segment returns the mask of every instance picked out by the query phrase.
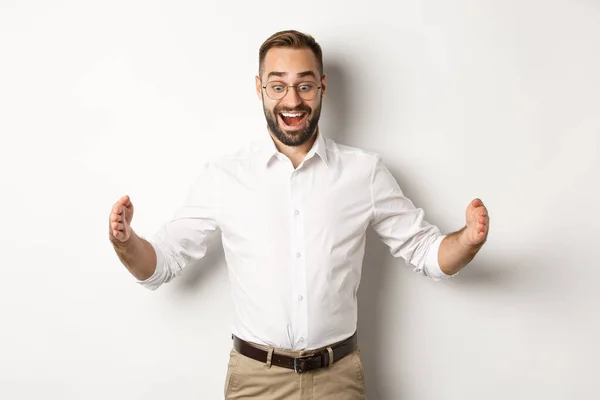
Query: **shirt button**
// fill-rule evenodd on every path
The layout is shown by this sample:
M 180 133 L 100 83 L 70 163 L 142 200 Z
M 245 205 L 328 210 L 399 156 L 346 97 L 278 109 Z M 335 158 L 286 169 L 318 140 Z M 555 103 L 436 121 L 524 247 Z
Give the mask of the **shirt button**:
M 300 343 L 303 343 L 304 342 L 304 338 L 302 337 L 300 337 L 299 340 Z
M 295 210 L 294 213 L 295 216 L 299 215 L 300 211 L 299 210 Z
M 299 258 L 301 257 L 301 253 L 297 252 L 299 253 L 296 253 L 296 257 Z
M 303 296 L 301 294 L 298 298 L 298 301 L 302 301 L 303 300 Z

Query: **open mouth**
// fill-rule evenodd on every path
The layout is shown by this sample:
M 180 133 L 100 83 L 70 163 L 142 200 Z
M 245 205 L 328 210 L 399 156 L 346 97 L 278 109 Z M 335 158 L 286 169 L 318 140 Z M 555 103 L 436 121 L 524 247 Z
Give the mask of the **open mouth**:
M 289 129 L 294 129 L 299 127 L 303 125 L 305 118 L 306 120 L 307 112 L 284 112 L 282 113 L 278 113 L 278 117 L 285 127 Z

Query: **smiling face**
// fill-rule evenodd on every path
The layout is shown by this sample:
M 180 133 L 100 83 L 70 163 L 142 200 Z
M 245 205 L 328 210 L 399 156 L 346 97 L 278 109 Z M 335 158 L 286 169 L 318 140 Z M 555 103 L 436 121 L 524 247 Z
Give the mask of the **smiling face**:
M 320 74 L 317 60 L 313 52 L 309 48 L 296 49 L 290 48 L 274 47 L 267 52 L 261 68 L 261 76 L 256 76 L 256 88 L 257 94 L 262 101 L 263 107 L 269 130 L 282 144 L 289 146 L 299 146 L 307 142 L 316 131 L 321 113 L 322 98 L 326 89 L 326 76 Z

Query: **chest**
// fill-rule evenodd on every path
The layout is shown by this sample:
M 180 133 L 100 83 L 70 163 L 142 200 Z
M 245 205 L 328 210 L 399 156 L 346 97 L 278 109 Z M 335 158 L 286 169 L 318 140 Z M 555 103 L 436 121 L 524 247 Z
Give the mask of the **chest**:
M 365 172 L 348 170 L 344 171 L 329 169 L 322 165 L 317 167 L 296 170 L 292 172 L 280 169 L 266 169 L 258 173 L 254 171 L 239 171 L 235 178 L 225 182 L 222 190 L 220 219 L 219 223 L 223 233 L 249 239 L 258 235 L 278 240 L 296 234 L 301 234 L 307 238 L 329 236 L 334 239 L 337 232 L 349 234 L 366 229 L 371 213 L 371 196 L 369 176 Z

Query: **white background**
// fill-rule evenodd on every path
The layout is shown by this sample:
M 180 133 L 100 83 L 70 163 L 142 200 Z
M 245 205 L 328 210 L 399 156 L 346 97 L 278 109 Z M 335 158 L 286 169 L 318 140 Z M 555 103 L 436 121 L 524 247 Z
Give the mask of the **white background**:
M 217 235 L 202 263 L 153 293 L 137 285 L 115 255 L 107 238 L 109 209 L 120 195 L 130 194 L 136 208 L 133 229 L 148 238 L 180 205 L 202 161 L 266 134 L 264 116 L 254 91 L 259 46 L 272 32 L 292 28 L 312 34 L 323 47 L 329 90 L 324 102 L 321 130 L 337 141 L 380 153 L 406 194 L 445 233 L 463 226 L 465 207 L 477 196 L 490 208 L 491 230 L 485 249 L 454 280 L 438 283 L 415 274 L 370 232 L 359 299 L 359 333 L 370 399 L 436 400 L 523 399 L 592 399 L 600 389 L 599 243 L 600 4 L 597 0 L 561 1 L 341 1 L 166 1 L 38 2 L 0 1 L 0 249 L 0 399 L 221 399 L 230 345 L 231 301 L 220 240 Z

